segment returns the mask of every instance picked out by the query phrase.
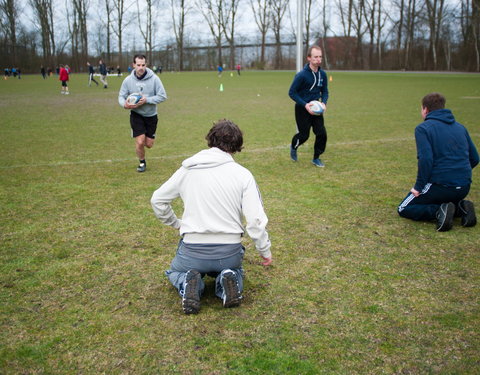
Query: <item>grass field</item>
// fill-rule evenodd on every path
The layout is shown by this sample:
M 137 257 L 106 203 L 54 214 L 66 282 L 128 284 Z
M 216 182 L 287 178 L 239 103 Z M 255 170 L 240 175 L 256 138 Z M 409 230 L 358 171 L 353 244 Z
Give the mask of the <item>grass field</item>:
M 219 79 L 214 72 L 161 74 L 169 99 L 159 106 L 159 127 L 156 146 L 147 153 L 148 171 L 138 175 L 127 112 L 116 104 L 121 78 L 109 77 L 110 88 L 87 87 L 87 75 L 71 75 L 69 96 L 60 95 L 60 82 L 54 78 L 43 81 L 39 75 L 0 81 L 0 374 L 476 374 L 480 374 L 480 225 L 466 229 L 457 224 L 450 232 L 436 233 L 434 223 L 418 223 L 399 218 L 395 208 L 415 182 L 416 158 L 413 129 L 421 120 L 419 110 L 422 95 L 437 90 L 447 95 L 447 106 L 468 129 L 476 145 L 480 147 L 480 74 L 439 74 L 331 72 L 330 96 L 326 122 L 329 139 L 326 153 L 322 156 L 326 169 L 312 166 L 312 137 L 299 151 L 299 163 L 290 162 L 288 145 L 294 133 L 293 104 L 287 94 L 294 72 L 246 72 L 240 77 L 226 73 Z M 183 159 L 206 147 L 204 137 L 214 120 L 225 117 L 234 121 L 244 130 L 245 148 L 235 159 L 253 172 L 261 190 L 269 221 L 274 266 L 264 269 L 250 239 L 245 237 L 245 301 L 238 309 L 223 309 L 213 293 L 213 279 L 208 279 L 200 315 L 184 316 L 178 295 L 163 274 L 174 255 L 179 233 L 155 219 L 149 203 L 151 195 L 179 166 Z M 480 210 L 480 171 L 476 168 L 470 197 Z M 181 202 L 175 202 L 175 209 L 181 214 Z

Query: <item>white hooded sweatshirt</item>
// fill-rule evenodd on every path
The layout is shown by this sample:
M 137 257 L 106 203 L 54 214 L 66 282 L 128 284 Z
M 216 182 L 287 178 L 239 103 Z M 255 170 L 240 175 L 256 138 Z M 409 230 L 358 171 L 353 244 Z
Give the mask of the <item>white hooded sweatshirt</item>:
M 242 214 L 246 221 L 246 231 L 255 243 L 257 249 L 262 257 L 271 257 L 269 237 L 266 228 L 268 220 L 263 208 L 262 200 L 253 175 L 246 168 L 235 162 L 231 155 L 217 148 L 211 148 L 202 151 L 183 161 L 182 166 L 157 190 L 152 194 L 151 203 L 155 214 L 163 223 L 179 229 L 185 243 L 206 244 L 211 243 L 224 244 L 240 243 L 244 230 L 242 223 Z M 184 204 L 184 211 L 181 221 L 177 218 L 171 206 L 171 202 L 177 197 L 181 198 Z

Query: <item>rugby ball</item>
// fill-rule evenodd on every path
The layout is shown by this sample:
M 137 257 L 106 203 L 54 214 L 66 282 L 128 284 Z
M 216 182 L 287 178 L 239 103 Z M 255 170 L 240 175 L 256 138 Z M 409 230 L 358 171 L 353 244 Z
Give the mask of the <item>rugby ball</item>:
M 322 115 L 325 110 L 325 106 L 322 102 L 316 101 L 312 101 L 308 104 L 310 104 L 310 110 L 316 114 L 314 115 Z
M 133 93 L 129 95 L 126 100 L 128 104 L 133 105 L 138 103 L 142 97 L 142 95 L 138 93 Z

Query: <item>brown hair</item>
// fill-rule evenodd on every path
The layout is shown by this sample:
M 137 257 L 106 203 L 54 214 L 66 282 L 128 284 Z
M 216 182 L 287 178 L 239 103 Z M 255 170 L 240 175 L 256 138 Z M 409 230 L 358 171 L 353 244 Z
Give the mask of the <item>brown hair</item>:
M 310 46 L 307 52 L 307 56 L 310 57 L 311 57 L 312 51 L 313 49 L 317 49 L 321 51 L 322 51 L 322 48 L 320 46 L 316 45 L 312 45 L 311 48 Z
M 214 123 L 214 124 L 205 138 L 207 141 L 209 147 L 216 147 L 228 153 L 233 154 L 236 152 L 241 152 L 242 147 L 243 143 L 243 135 L 241 130 L 236 124 L 229 120 L 225 119 L 221 119 Z
M 445 98 L 442 94 L 438 93 L 431 93 L 427 95 L 422 99 L 422 107 L 427 109 L 428 111 L 429 112 L 440 109 L 444 109 L 445 107 L 446 100 Z
M 144 59 L 146 62 L 146 56 L 143 54 L 136 54 L 133 59 L 133 63 L 136 63 L 136 59 L 138 58 L 140 59 Z

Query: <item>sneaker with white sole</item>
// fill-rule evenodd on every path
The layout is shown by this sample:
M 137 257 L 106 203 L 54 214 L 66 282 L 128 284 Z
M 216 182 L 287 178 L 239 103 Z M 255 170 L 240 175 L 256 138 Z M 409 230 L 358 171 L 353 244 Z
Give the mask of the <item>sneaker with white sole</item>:
M 137 168 L 137 172 L 145 172 L 146 168 L 146 163 L 140 163 Z
M 441 204 L 439 209 L 436 214 L 437 222 L 437 231 L 441 232 L 450 230 L 453 225 L 453 220 L 455 212 L 455 205 L 451 202 Z
M 222 299 L 223 301 L 223 307 L 227 308 L 239 306 L 243 298 L 240 291 L 238 281 L 238 277 L 237 273 L 230 269 L 225 269 L 221 274 L 220 283 L 223 289 Z
M 182 299 L 182 307 L 185 314 L 197 314 L 200 309 L 200 291 L 201 275 L 198 271 L 194 270 L 189 270 L 186 274 L 184 285 L 184 289 Z
M 463 200 L 458 203 L 458 211 L 461 217 L 461 223 L 463 227 L 471 227 L 475 226 L 477 222 L 474 205 L 473 202 L 467 200 Z
M 321 160 L 319 159 L 314 159 L 312 160 L 312 164 L 313 164 L 318 167 L 325 167 L 325 166 Z

